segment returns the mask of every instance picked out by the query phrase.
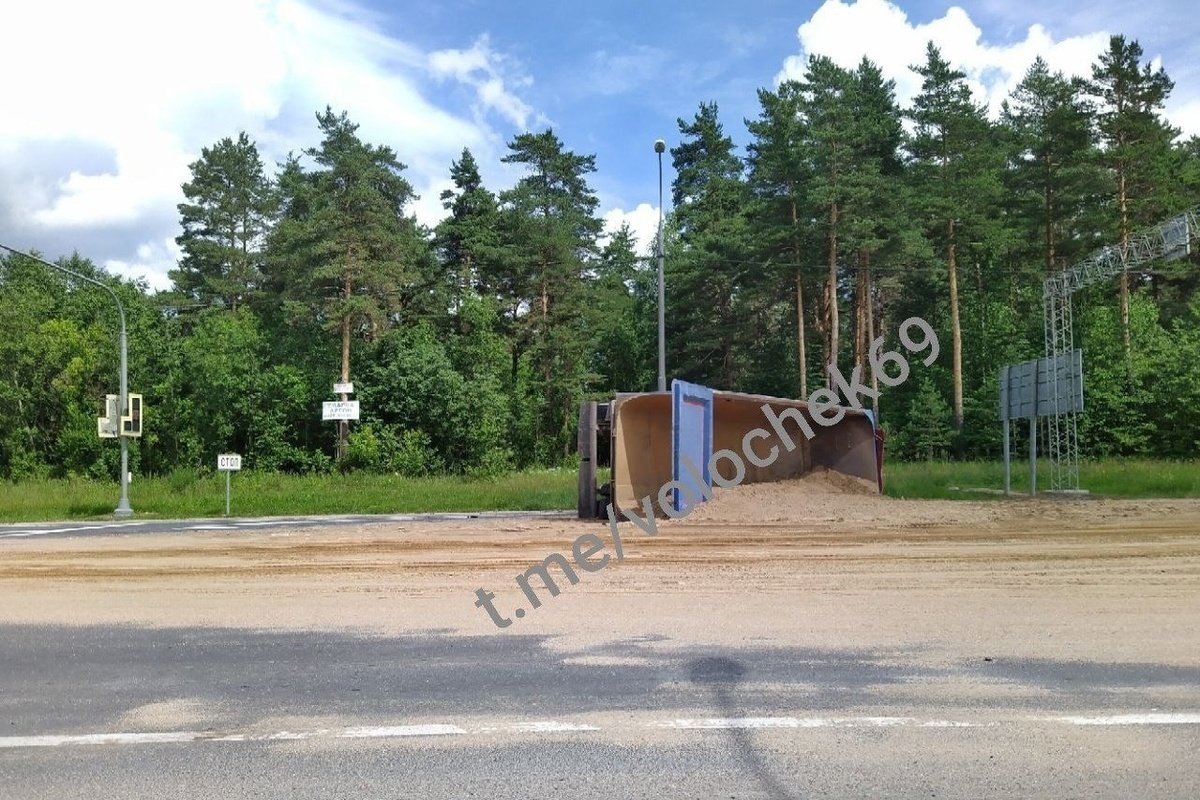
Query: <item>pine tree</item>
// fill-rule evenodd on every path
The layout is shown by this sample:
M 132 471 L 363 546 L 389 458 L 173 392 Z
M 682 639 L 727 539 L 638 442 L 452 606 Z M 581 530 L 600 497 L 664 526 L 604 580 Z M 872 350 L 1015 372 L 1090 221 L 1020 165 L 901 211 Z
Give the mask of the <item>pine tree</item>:
M 883 255 L 901 256 L 906 248 L 902 229 L 909 223 L 902 179 L 903 165 L 899 150 L 903 137 L 900 111 L 896 103 L 894 81 L 885 81 L 878 66 L 864 58 L 852 76 L 850 99 L 854 108 L 856 161 L 853 180 L 857 189 L 848 208 L 847 242 L 853 246 L 855 254 L 854 331 L 854 364 L 867 372 L 868 350 L 875 335 L 874 281 L 872 271 L 873 261 Z
M 1085 215 L 1102 186 L 1096 160 L 1093 108 L 1084 95 L 1085 83 L 1078 78 L 1068 79 L 1061 72 L 1051 73 L 1045 61 L 1038 57 L 1002 108 L 1001 121 L 1010 128 L 1013 136 L 1013 152 L 1009 174 L 1016 207 L 1032 238 L 1041 241 L 1040 261 L 1044 264 L 1044 277 L 1067 266 L 1089 249 L 1092 242 Z
M 823 366 L 838 363 L 840 347 L 839 278 L 841 236 L 844 225 L 842 216 L 855 191 L 851 176 L 856 158 L 852 94 L 853 75 L 825 56 L 811 56 L 800 89 L 800 112 L 806 119 L 806 137 L 801 153 L 810 166 L 812 177 L 808 194 L 813 207 L 810 212 L 818 219 L 823 242 L 827 277 L 822 303 L 824 314 L 819 326 L 823 334 Z M 827 385 L 833 384 L 827 375 Z
M 450 174 L 455 187 L 441 192 L 442 206 L 451 213 L 437 226 L 435 240 L 451 289 L 454 310 L 460 308 L 465 294 L 481 289 L 488 293 L 494 280 L 494 264 L 499 243 L 498 228 L 498 204 L 494 195 L 483 186 L 477 163 L 469 149 L 464 148 L 459 160 L 452 162 Z
M 567 150 L 551 129 L 540 134 L 518 134 L 509 144 L 510 153 L 501 161 L 524 166 L 526 171 L 515 187 L 500 194 L 501 215 L 507 239 L 507 261 L 515 304 L 514 383 L 521 350 L 528 348 L 534 375 L 527 396 L 538 405 L 532 447 L 541 459 L 553 461 L 570 454 L 578 404 L 583 396 L 588 377 L 590 301 L 586 274 L 596 255 L 596 241 L 603 223 L 593 215 L 599 201 L 585 177 L 596 170 L 594 155 L 581 156 Z
M 744 341 L 746 327 L 740 318 L 739 291 L 761 279 L 760 271 L 746 261 L 748 188 L 742 176 L 742 163 L 734 151 L 732 139 L 723 131 L 716 103 L 702 103 L 692 121 L 678 120 L 682 142 L 670 150 L 676 175 L 672 184 L 674 240 L 667 256 L 667 285 L 668 343 L 675 374 L 731 389 L 738 388 L 745 374 Z
M 289 159 L 280 177 L 285 210 L 271 241 L 278 257 L 273 272 L 286 297 L 340 333 L 340 381 L 350 382 L 351 340 L 356 336 L 375 341 L 386 333 L 394 316 L 411 303 L 428 276 L 429 251 L 414 218 L 405 214 L 405 207 L 418 198 L 402 173 L 406 168 L 390 147 L 363 143 L 345 112 L 336 116 L 329 107 L 316 116 L 323 138 L 320 146 L 305 151 L 319 169 L 306 173 L 296 158 Z M 344 456 L 348 426 L 339 424 L 339 460 Z
M 596 389 L 605 393 L 650 390 L 655 379 L 656 305 L 656 278 L 636 250 L 636 239 L 628 224 L 623 224 L 605 244 L 595 268 L 596 276 L 593 292 L 596 314 L 594 318 L 596 340 L 593 371 L 596 375 Z
M 934 44 L 928 43 L 925 64 L 911 68 L 923 77 L 922 90 L 914 99 L 909 115 L 915 126 L 907 145 L 911 158 L 910 171 L 922 216 L 930 221 L 928 237 L 944 255 L 947 279 L 952 341 L 953 417 L 960 448 L 964 421 L 963 386 L 963 352 L 957 258 L 960 241 L 981 237 L 1001 193 L 1002 154 L 984 109 L 973 101 L 963 71 L 951 67 Z
M 266 238 L 275 209 L 275 197 L 255 145 L 243 131 L 236 140 L 226 137 L 213 146 L 202 149 L 200 159 L 189 165 L 193 177 L 181 187 L 187 201 L 178 205 L 183 233 L 175 240 L 184 253 L 178 268 L 169 273 L 177 291 L 202 304 L 217 302 L 234 311 L 259 290 L 262 280 L 261 266 Z
M 1162 68 L 1155 70 L 1148 64 L 1142 64 L 1143 50 L 1137 41 L 1127 41 L 1124 36 L 1115 35 L 1110 38 L 1109 47 L 1093 66 L 1090 92 L 1099 100 L 1099 128 L 1104 148 L 1102 162 L 1112 171 L 1116 186 L 1116 234 L 1122 249 L 1126 248 L 1131 234 L 1139 228 L 1159 221 L 1165 214 L 1160 193 L 1166 188 L 1171 142 L 1179 133 L 1161 118 L 1161 110 L 1174 85 Z M 1129 309 L 1130 276 L 1124 272 L 1118 280 L 1121 335 L 1127 363 L 1130 359 L 1130 332 Z
M 762 88 L 757 92 L 761 109 L 758 119 L 746 123 L 753 138 L 747 147 L 748 183 L 753 196 L 751 223 L 758 256 L 769 262 L 777 261 L 781 264 L 776 281 L 781 294 L 790 283 L 794 306 L 798 398 L 808 398 L 808 362 L 804 297 L 805 279 L 814 260 L 808 255 L 814 248 L 812 230 L 804 210 L 809 203 L 806 192 L 810 179 L 809 164 L 802 157 L 801 147 L 805 137 L 805 121 L 800 112 L 800 83 L 785 80 L 774 93 Z

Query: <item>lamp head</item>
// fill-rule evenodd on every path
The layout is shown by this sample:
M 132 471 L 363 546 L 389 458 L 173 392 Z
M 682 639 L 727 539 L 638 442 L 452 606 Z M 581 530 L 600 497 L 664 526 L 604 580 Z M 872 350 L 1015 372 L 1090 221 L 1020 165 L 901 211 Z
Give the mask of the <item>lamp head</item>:
M 657 139 L 654 144 L 654 149 L 656 153 L 661 154 L 665 151 L 666 147 L 665 141 L 661 139 Z

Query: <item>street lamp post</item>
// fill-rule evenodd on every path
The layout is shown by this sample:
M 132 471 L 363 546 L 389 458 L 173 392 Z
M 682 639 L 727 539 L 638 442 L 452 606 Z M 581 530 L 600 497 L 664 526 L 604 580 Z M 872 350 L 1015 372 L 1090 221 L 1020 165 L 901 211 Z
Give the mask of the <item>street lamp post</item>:
M 120 360 L 119 401 L 121 409 L 126 409 L 128 405 L 127 364 L 127 340 L 125 316 L 123 307 L 116 293 L 104 283 L 33 255 L 10 247 L 0 243 L 0 248 L 40 263 L 44 265 L 100 287 L 109 293 L 117 307 L 119 319 L 119 344 Z M 129 475 L 128 468 L 128 437 L 119 434 L 121 460 L 120 483 L 120 497 L 117 508 L 113 511 L 115 516 L 130 516 L 133 512 L 129 503 L 128 492 Z
M 665 140 L 658 139 L 653 146 L 658 156 L 659 215 L 657 244 L 657 296 L 658 306 L 657 310 L 658 340 L 658 392 L 666 392 L 665 357 L 665 303 L 664 270 L 663 213 L 662 164 L 662 155 L 666 149 Z

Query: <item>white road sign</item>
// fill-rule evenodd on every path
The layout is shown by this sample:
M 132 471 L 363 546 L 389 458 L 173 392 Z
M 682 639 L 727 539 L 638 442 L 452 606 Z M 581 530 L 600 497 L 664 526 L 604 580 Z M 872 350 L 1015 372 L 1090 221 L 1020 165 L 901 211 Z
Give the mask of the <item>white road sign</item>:
M 354 393 L 354 384 L 350 381 L 345 383 L 335 383 L 333 386 L 334 393 L 341 394 L 350 394 Z
M 322 420 L 359 420 L 359 401 L 338 401 L 328 402 L 322 403 Z
M 241 471 L 241 458 L 240 454 L 219 454 L 217 461 L 217 469 L 220 471 Z

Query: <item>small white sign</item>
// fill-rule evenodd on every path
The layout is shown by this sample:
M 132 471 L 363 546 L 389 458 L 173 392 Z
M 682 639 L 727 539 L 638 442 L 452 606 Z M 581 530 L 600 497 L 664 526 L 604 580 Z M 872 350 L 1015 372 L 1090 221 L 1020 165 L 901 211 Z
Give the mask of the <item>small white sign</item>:
M 333 386 L 334 393 L 341 394 L 350 394 L 354 393 L 354 384 L 350 381 L 345 383 L 335 383 Z
M 328 402 L 322 403 L 322 419 L 327 421 L 330 420 L 359 420 L 359 401 L 338 401 Z
M 219 454 L 217 461 L 217 469 L 220 471 L 241 471 L 241 458 L 240 454 Z

